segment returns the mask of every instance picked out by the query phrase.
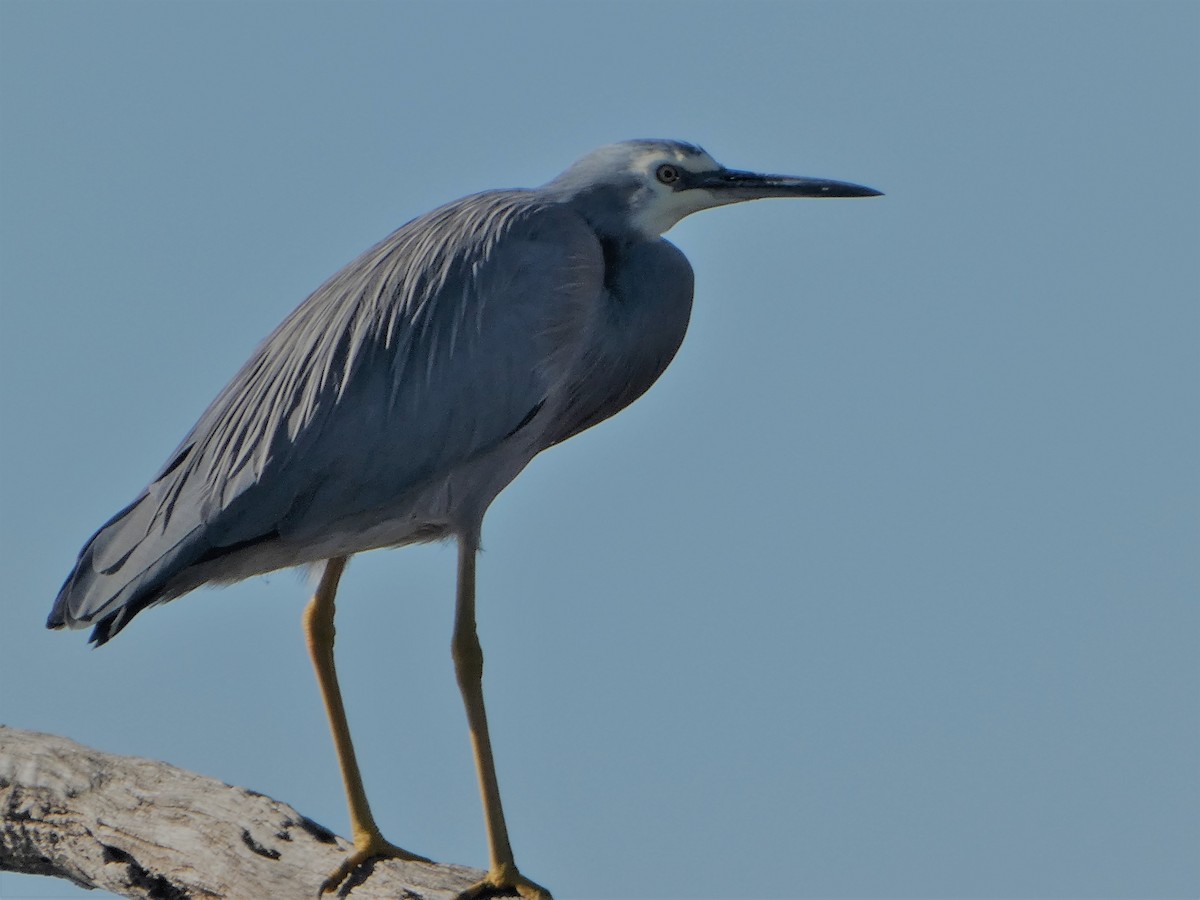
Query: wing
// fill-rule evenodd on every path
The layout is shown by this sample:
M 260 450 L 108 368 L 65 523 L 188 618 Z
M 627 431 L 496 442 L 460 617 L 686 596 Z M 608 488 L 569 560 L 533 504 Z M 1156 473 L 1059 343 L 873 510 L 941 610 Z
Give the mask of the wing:
M 92 638 L 103 643 L 141 609 L 187 592 L 201 582 L 188 573 L 252 546 L 276 541 L 300 544 L 336 524 L 394 504 L 421 486 L 505 440 L 568 377 L 603 290 L 603 255 L 591 230 L 580 218 L 527 192 L 492 192 L 463 199 L 407 224 L 330 279 L 289 316 L 261 346 L 212 404 L 149 486 L 89 541 L 60 593 L 47 624 L 75 626 L 99 621 Z

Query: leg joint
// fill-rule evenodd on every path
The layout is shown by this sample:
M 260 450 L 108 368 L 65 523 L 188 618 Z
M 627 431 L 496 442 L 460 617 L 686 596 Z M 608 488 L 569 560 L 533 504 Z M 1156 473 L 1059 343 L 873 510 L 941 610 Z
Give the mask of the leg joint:
M 464 633 L 456 632 L 452 640 L 451 649 L 457 676 L 460 684 L 473 682 L 478 683 L 482 680 L 483 660 L 482 649 L 477 635 L 473 628 Z
M 334 608 L 331 602 L 322 602 L 322 598 L 314 597 L 304 609 L 302 620 L 307 639 L 310 645 L 333 645 L 336 631 L 334 623 Z

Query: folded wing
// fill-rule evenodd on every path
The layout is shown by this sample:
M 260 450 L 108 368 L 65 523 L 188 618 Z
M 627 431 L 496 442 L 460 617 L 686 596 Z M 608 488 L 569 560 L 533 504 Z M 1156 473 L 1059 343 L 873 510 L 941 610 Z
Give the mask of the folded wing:
M 407 224 L 331 278 L 292 313 L 265 341 L 220 394 L 144 492 L 91 537 L 59 594 L 48 622 L 49 627 L 96 625 L 91 639 L 102 644 L 146 606 L 181 595 L 207 580 L 220 580 L 218 560 L 272 543 L 300 549 L 329 529 L 376 511 L 381 517 L 408 495 L 506 440 L 565 382 L 598 313 L 605 278 L 602 252 L 589 227 L 573 214 L 523 191 L 486 193 L 460 200 Z

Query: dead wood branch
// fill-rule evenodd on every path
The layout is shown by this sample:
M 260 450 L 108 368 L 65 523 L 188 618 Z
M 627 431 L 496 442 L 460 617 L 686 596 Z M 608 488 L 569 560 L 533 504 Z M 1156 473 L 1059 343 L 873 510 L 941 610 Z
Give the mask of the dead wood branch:
M 88 888 L 101 888 L 121 896 L 157 900 L 292 900 L 315 900 L 318 886 L 352 848 L 350 844 L 282 802 L 160 762 L 103 753 L 58 736 L 0 726 L 0 870 L 64 878 Z M 479 871 L 457 866 L 386 861 L 363 867 L 336 895 L 361 900 L 400 899 L 449 900 L 483 875 Z

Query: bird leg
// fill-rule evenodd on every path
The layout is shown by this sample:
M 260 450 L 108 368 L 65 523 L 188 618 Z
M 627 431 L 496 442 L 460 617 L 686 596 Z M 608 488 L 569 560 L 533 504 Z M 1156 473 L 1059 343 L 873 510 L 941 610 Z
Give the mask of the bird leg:
M 347 560 L 346 556 L 328 559 L 316 592 L 304 612 L 303 620 L 307 643 L 328 717 L 348 800 L 352 834 L 355 850 L 321 885 L 320 894 L 334 890 L 358 867 L 369 860 L 387 858 L 426 862 L 430 860 L 399 848 L 384 839 L 371 813 L 351 739 L 334 663 L 333 648 L 335 636 L 334 618 L 336 589 Z
M 475 572 L 479 541 L 478 530 L 460 535 L 456 613 L 452 641 L 452 652 L 457 678 L 465 707 L 481 793 L 489 846 L 490 866 L 487 877 L 461 893 L 458 900 L 471 900 L 512 892 L 527 900 L 551 900 L 550 892 L 520 874 L 514 861 L 503 813 L 489 735 L 482 691 L 483 655 L 476 628 L 475 603 Z

